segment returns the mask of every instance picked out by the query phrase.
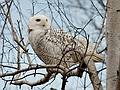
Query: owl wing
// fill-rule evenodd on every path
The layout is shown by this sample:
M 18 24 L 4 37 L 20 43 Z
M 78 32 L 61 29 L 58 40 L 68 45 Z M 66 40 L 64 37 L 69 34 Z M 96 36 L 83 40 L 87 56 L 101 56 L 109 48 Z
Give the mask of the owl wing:
M 63 30 L 49 30 L 51 31 L 47 34 L 46 34 L 44 42 L 46 42 L 46 43 L 45 47 L 47 51 L 45 52 L 49 53 L 49 55 L 55 58 L 57 58 L 57 60 L 53 60 L 53 62 L 51 63 L 59 64 L 59 63 L 64 66 L 68 68 L 75 64 L 79 62 L 80 63 L 81 63 L 82 53 L 84 52 L 83 50 L 85 47 L 81 41 L 79 39 L 79 42 L 73 38 L 71 34 L 67 32 L 63 32 Z

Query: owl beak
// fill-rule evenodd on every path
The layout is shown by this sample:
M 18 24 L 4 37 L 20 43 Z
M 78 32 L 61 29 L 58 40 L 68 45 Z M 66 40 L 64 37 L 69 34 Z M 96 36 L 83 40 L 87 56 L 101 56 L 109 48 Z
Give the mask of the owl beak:
M 29 34 L 31 31 L 34 31 L 32 29 L 28 29 Z

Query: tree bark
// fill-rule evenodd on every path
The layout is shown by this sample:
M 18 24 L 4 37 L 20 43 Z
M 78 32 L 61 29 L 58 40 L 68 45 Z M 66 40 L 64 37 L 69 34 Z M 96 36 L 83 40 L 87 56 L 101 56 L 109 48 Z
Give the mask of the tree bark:
M 108 0 L 107 9 L 108 10 L 107 13 L 106 31 L 106 36 L 108 48 L 107 57 L 107 90 L 120 90 L 120 88 L 119 88 L 120 86 L 118 86 L 116 85 L 119 85 L 120 81 L 119 83 L 120 74 L 119 76 L 120 71 L 119 73 L 120 53 L 120 0 Z

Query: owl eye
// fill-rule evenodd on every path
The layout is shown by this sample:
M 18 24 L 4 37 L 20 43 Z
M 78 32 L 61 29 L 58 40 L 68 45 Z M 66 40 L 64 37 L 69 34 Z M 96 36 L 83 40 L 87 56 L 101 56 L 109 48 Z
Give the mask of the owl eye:
M 45 20 L 48 21 L 48 19 Z
M 37 22 L 40 22 L 42 20 L 40 19 L 36 19 Z

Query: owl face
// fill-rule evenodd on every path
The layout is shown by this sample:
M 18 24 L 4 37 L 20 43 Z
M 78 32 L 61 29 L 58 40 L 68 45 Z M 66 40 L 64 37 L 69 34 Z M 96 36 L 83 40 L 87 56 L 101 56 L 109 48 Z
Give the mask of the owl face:
M 49 21 L 48 17 L 47 17 L 43 15 L 39 15 L 39 17 L 37 14 L 36 16 L 30 17 L 29 22 L 29 29 L 38 30 L 38 29 L 41 30 L 49 29 L 50 27 Z

